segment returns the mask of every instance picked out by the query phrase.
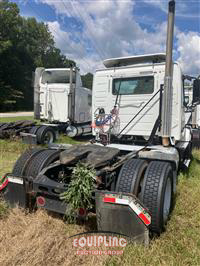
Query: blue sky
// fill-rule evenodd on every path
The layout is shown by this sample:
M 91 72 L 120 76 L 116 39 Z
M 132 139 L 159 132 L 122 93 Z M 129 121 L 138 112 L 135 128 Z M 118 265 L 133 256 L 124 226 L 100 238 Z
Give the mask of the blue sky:
M 21 15 L 27 17 L 34 17 L 38 20 L 47 23 L 54 37 L 57 46 L 67 57 L 76 61 L 83 72 L 93 71 L 97 68 L 102 67 L 102 60 L 106 58 L 131 55 L 161 52 L 165 52 L 167 13 L 168 0 L 102 0 L 90 1 L 84 0 L 12 0 L 19 5 Z M 200 0 L 176 0 L 176 8 L 174 52 L 174 59 L 180 62 L 184 71 L 190 74 L 200 74 Z

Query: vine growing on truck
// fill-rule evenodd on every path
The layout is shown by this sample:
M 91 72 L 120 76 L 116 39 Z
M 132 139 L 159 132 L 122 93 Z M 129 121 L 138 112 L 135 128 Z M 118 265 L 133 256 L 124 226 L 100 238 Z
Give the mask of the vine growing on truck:
M 66 191 L 60 194 L 60 199 L 64 201 L 67 205 L 66 216 L 68 221 L 71 223 L 75 222 L 77 217 L 77 212 L 80 208 L 87 209 L 87 210 L 92 208 L 92 192 L 94 188 L 94 178 L 96 174 L 95 170 L 90 168 L 84 164 L 82 163 L 78 163 L 76 167 L 72 170 L 71 180 L 68 187 Z

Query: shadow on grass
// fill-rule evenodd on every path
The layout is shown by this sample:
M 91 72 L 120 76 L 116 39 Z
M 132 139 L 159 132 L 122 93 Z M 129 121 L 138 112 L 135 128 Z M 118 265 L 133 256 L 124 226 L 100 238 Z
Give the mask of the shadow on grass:
M 80 136 L 74 137 L 74 140 L 81 142 L 87 142 L 92 140 L 95 138 L 91 135 L 86 135 L 84 136 Z

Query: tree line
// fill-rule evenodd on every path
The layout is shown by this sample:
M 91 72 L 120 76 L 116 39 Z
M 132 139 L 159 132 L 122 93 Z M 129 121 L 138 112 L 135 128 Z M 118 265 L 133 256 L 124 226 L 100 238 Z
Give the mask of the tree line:
M 75 65 L 74 61 L 67 59 L 55 45 L 54 39 L 47 25 L 43 22 L 39 22 L 34 18 L 25 18 L 20 15 L 20 10 L 16 3 L 10 2 L 7 0 L 0 1 L 0 111 L 23 110 L 33 110 L 33 100 L 32 73 L 35 71 L 36 67 L 55 68 L 70 67 L 71 64 Z M 93 75 L 90 72 L 82 77 L 83 85 L 91 89 Z

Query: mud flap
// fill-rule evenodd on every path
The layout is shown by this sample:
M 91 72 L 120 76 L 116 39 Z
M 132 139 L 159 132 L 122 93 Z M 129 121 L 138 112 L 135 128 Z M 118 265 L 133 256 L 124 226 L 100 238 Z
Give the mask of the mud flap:
M 14 207 L 17 205 L 23 208 L 26 208 L 27 206 L 27 196 L 25 192 L 24 182 L 23 178 L 19 177 L 15 177 L 11 175 L 10 175 L 6 177 L 8 179 L 8 183 L 7 185 L 2 192 L 2 196 L 5 201 L 12 207 Z
M 126 235 L 131 238 L 132 241 L 142 243 L 145 245 L 149 245 L 149 231 L 148 227 L 151 222 L 151 217 L 148 212 L 138 198 L 131 194 L 127 193 L 114 192 L 96 191 L 95 194 L 96 205 L 97 225 L 99 231 L 107 231 L 121 234 Z
M 34 134 L 27 133 L 21 132 L 20 135 L 22 139 L 22 142 L 26 144 L 32 145 L 36 145 L 37 143 L 37 136 Z

